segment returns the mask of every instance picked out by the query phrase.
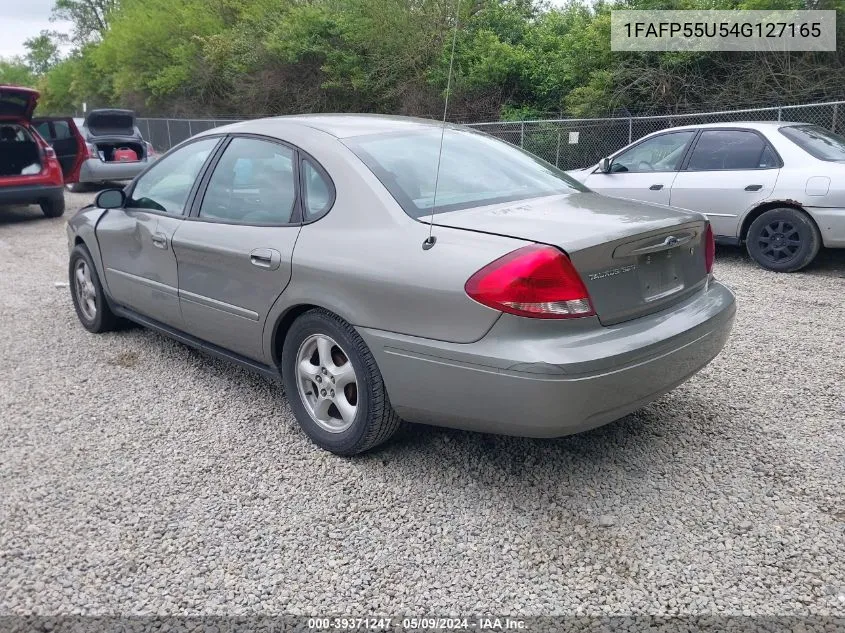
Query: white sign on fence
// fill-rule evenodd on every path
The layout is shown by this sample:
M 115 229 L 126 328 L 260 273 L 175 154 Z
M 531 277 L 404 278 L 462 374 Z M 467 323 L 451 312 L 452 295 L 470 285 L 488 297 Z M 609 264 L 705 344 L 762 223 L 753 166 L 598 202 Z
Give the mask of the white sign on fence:
M 569 144 L 577 144 L 579 141 L 579 134 L 581 134 L 577 131 L 570 131 L 569 134 Z

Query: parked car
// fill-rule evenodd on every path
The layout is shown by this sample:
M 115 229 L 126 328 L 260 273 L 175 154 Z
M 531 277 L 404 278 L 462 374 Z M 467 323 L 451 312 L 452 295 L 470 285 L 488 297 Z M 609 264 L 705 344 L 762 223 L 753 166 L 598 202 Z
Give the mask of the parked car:
M 150 143 L 144 140 L 139 129 L 135 123 L 135 114 L 132 110 L 110 109 L 99 109 L 90 111 L 84 119 L 80 130 L 86 142 L 86 157 L 81 167 L 78 181 L 68 186 L 71 190 L 77 192 L 86 190 L 93 184 L 115 181 L 130 180 L 139 174 L 156 156 L 155 151 Z M 41 134 L 49 140 L 51 131 L 41 119 L 36 119 L 35 124 Z
M 65 212 L 64 184 L 75 181 L 78 177 L 84 153 L 84 142 L 72 119 L 56 117 L 41 120 L 50 129 L 61 130 L 61 137 L 51 146 L 39 134 L 32 125 L 32 116 L 37 104 L 39 94 L 36 90 L 16 86 L 0 85 L 0 204 L 38 204 L 47 217 L 59 217 Z
M 749 122 L 676 127 L 651 134 L 622 149 L 596 165 L 568 173 L 592 189 L 606 195 L 663 204 L 703 213 L 711 222 L 717 241 L 737 245 L 745 244 L 750 256 L 763 267 L 780 272 L 797 271 L 811 263 L 822 246 L 833 248 L 845 248 L 845 138 L 821 127 L 802 123 L 772 122 Z
M 388 439 L 402 420 L 514 435 L 556 437 L 602 425 L 635 410 L 688 379 L 721 351 L 736 314 L 733 293 L 712 277 L 714 249 L 710 226 L 703 216 L 636 202 L 622 202 L 598 195 L 545 162 L 509 144 L 465 128 L 400 117 L 325 114 L 246 121 L 204 132 L 171 150 L 125 188 L 106 190 L 68 222 L 70 288 L 79 320 L 90 332 L 104 332 L 121 316 L 269 376 L 282 377 L 290 405 L 302 429 L 320 446 L 340 454 L 358 454 Z M 442 164 L 436 177 L 442 132 Z

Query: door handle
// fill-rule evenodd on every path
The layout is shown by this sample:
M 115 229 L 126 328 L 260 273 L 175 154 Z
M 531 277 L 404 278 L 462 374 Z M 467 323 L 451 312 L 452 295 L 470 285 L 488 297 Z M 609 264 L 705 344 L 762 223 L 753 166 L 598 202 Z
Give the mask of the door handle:
M 252 265 L 270 270 L 275 270 L 279 268 L 281 263 L 281 253 L 274 249 L 261 248 L 253 250 L 250 254 L 250 262 Z
M 151 240 L 154 246 L 163 249 L 167 249 L 167 238 L 165 234 L 161 233 L 156 233 L 151 236 Z
M 763 185 L 759 184 L 753 184 L 745 187 L 745 191 L 758 191 L 762 189 Z
M 661 190 L 663 188 L 663 184 L 654 184 L 650 186 L 649 189 L 655 191 Z

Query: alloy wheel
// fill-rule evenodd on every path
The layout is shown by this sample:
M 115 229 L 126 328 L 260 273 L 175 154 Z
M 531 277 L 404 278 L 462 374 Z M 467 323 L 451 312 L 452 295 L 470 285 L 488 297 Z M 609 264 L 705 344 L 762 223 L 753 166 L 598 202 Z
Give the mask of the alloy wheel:
M 93 282 L 90 268 L 87 262 L 83 259 L 79 259 L 74 268 L 74 287 L 79 307 L 86 319 L 92 321 L 96 318 L 97 310 L 96 289 Z
M 335 340 L 324 334 L 313 334 L 305 339 L 300 346 L 296 358 L 297 385 L 300 398 L 312 419 L 322 428 L 331 433 L 341 433 L 351 426 L 357 413 L 358 397 L 358 385 L 356 373 L 348 356 Z

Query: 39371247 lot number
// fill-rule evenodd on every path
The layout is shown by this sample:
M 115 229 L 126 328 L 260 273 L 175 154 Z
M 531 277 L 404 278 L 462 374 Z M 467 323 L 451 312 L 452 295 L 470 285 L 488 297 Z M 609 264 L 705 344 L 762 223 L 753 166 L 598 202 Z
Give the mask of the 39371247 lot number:
M 351 617 L 314 617 L 307 620 L 307 628 L 311 630 L 366 630 L 385 631 L 390 630 L 394 623 L 393 618 L 383 618 L 379 617 L 373 618 Z

